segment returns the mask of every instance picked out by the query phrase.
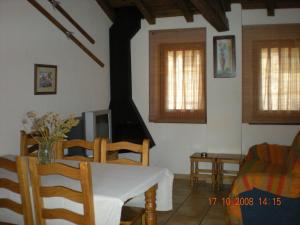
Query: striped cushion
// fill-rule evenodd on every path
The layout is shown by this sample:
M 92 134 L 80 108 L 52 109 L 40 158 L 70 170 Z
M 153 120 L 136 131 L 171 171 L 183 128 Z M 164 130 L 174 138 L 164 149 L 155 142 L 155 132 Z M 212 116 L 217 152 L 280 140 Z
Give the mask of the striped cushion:
M 297 145 L 299 148 L 300 138 L 300 130 L 295 137 L 292 143 L 292 148 L 295 148 L 293 147 L 297 148 Z
M 291 150 L 289 154 L 288 165 L 288 171 L 292 174 L 300 177 L 300 132 L 298 132 L 298 133 L 294 139 L 293 144 L 292 142 Z
M 278 165 L 286 165 L 289 155 L 289 148 L 285 146 L 280 145 L 263 143 L 264 144 L 260 144 L 252 146 L 249 151 L 246 157 L 246 161 L 252 160 L 253 159 L 262 161 Z
M 254 146 L 248 152 L 245 163 L 234 182 L 231 188 L 230 197 L 234 199 L 238 197 L 242 193 L 253 190 L 254 188 L 280 196 L 291 198 L 300 198 L 300 132 L 296 135 L 291 148 L 283 146 L 266 144 L 266 143 Z M 240 206 L 235 204 L 227 206 L 228 217 L 227 218 L 230 225 L 242 225 L 243 221 Z

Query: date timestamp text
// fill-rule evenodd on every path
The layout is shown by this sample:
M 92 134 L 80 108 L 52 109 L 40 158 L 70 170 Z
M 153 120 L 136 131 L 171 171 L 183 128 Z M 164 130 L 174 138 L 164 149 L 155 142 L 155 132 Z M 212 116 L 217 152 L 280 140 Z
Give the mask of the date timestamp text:
M 282 201 L 280 197 L 266 198 L 268 197 L 260 197 L 257 199 L 252 198 L 254 197 L 237 197 L 233 198 L 229 197 L 224 197 L 220 198 L 214 197 L 209 197 L 208 200 L 210 205 L 212 205 L 212 206 L 218 203 L 220 203 L 224 206 L 251 206 L 255 205 L 264 206 L 280 206 L 282 203 Z

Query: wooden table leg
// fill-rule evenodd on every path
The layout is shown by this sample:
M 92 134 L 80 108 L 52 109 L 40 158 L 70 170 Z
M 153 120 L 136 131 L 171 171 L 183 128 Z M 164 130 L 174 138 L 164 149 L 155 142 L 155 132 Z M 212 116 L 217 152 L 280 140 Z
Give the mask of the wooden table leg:
M 218 175 L 217 171 L 218 169 L 216 160 L 212 160 L 212 168 L 211 175 L 212 185 L 212 189 L 215 190 L 218 184 L 217 183 L 217 173 Z
M 199 161 L 197 161 L 199 160 L 195 161 L 195 174 L 198 175 L 199 173 Z M 198 184 L 199 182 L 199 176 L 195 176 L 195 183 Z
M 223 173 L 224 168 L 224 164 L 222 161 L 218 163 L 218 168 L 219 166 L 218 171 L 218 180 L 217 178 L 218 182 L 218 191 L 220 191 L 222 189 L 223 185 L 223 175 L 224 171 Z
M 192 159 L 190 159 L 190 184 L 193 188 L 194 179 L 193 181 L 194 177 L 194 160 Z
M 156 193 L 157 185 L 155 185 L 153 186 L 145 192 L 145 213 L 146 225 L 157 225 L 157 221 L 156 206 Z

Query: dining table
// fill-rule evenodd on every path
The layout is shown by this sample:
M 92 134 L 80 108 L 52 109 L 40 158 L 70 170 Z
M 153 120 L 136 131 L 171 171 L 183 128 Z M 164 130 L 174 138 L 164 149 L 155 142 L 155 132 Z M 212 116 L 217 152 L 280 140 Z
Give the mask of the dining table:
M 120 225 L 121 212 L 123 205 L 143 207 L 145 208 L 146 225 L 157 225 L 157 211 L 168 211 L 172 210 L 172 202 L 173 174 L 166 168 L 155 167 L 153 166 L 146 167 L 127 165 L 111 164 L 91 162 L 91 168 L 95 221 L 97 225 Z M 81 190 L 80 183 L 74 180 L 58 175 L 43 176 L 41 181 L 44 186 L 51 186 L 62 185 L 79 191 Z M 83 209 L 82 205 L 64 198 L 58 197 L 52 198 L 45 198 L 44 203 L 45 207 L 50 208 L 59 207 L 68 209 L 78 213 L 82 213 Z M 0 209 L 0 218 L 8 223 L 24 224 L 22 216 L 6 209 Z M 16 194 L 0 188 L 0 196 L 5 195 L 14 200 L 20 203 L 20 197 Z M 17 180 L 16 174 L 0 168 L 0 177 L 8 178 L 13 180 Z M 56 219 L 51 220 L 47 220 L 45 224 L 54 225 L 68 225 L 73 223 L 64 220 Z M 79 167 L 79 162 L 70 160 L 58 160 L 59 162 L 70 165 L 75 167 Z M 9 158 L 13 160 L 14 156 L 7 156 Z

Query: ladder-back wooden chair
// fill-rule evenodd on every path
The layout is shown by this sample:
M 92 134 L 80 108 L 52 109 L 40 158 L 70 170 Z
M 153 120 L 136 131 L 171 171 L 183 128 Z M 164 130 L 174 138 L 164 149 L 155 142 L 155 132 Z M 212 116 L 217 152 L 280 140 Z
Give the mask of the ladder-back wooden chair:
M 45 219 L 62 219 L 76 224 L 89 225 L 94 225 L 95 223 L 94 211 L 91 170 L 89 162 L 80 162 L 79 168 L 75 168 L 61 163 L 55 163 L 44 165 L 38 164 L 37 159 L 30 156 L 29 163 L 33 193 L 33 197 L 35 206 L 35 217 L 38 225 L 45 225 Z M 81 185 L 81 192 L 62 186 L 42 186 L 40 177 L 48 175 L 59 175 L 79 181 Z M 44 208 L 43 199 L 49 197 L 61 197 L 79 203 L 83 204 L 83 215 L 66 209 L 60 208 L 60 204 L 55 208 Z
M 33 138 L 31 134 L 27 134 L 24 130 L 21 130 L 20 133 L 20 155 L 23 156 L 35 156 L 37 155 L 37 151 L 39 147 L 38 144 L 38 142 Z
M 100 138 L 96 138 L 95 140 L 91 142 L 84 140 L 79 139 L 69 140 L 63 140 L 56 143 L 56 158 L 59 159 L 65 159 L 83 161 L 91 161 L 98 162 L 101 160 L 99 159 L 100 155 L 101 140 Z M 70 156 L 64 155 L 64 151 L 66 148 L 70 152 L 74 147 L 83 149 L 90 150 L 93 152 L 93 157 L 90 157 L 78 155 L 74 155 Z
M 100 158 L 102 163 L 108 163 L 123 164 L 130 165 L 149 166 L 149 139 L 144 139 L 142 145 L 124 141 L 112 143 L 109 143 L 107 139 L 102 139 L 101 144 L 101 154 Z M 145 210 L 142 208 L 123 206 L 121 216 L 121 225 L 132 225 L 136 223 L 140 217 L 142 220 L 142 224 L 145 225 Z M 123 158 L 109 159 L 108 153 L 121 151 L 122 150 L 127 150 L 127 151 L 140 154 L 140 161 L 136 161 L 128 158 Z
M 7 198 L 7 196 L 0 196 L 0 208 L 6 208 L 15 212 L 19 214 L 23 215 L 24 225 L 33 225 L 33 221 L 31 201 L 30 196 L 29 187 L 28 174 L 27 165 L 25 161 L 24 162 L 25 158 L 21 157 L 16 157 L 16 161 L 11 160 L 0 156 L 0 168 L 16 173 L 18 178 L 18 182 L 5 178 L 0 178 L 0 188 L 6 189 L 12 192 L 16 193 L 20 195 L 21 203 L 18 203 L 12 200 Z M 1 223 L 1 217 L 0 219 L 0 224 L 6 224 L 3 220 Z
M 142 144 L 137 144 L 125 141 L 110 143 L 109 143 L 107 139 L 103 139 L 101 142 L 101 154 L 100 158 L 102 163 L 111 163 L 122 164 L 131 165 L 148 166 L 149 164 L 149 141 L 148 139 L 144 139 Z M 109 159 L 108 154 L 112 152 L 118 152 L 122 150 L 127 150 L 127 151 L 140 154 L 140 161 L 136 161 L 132 159 L 124 158 Z

